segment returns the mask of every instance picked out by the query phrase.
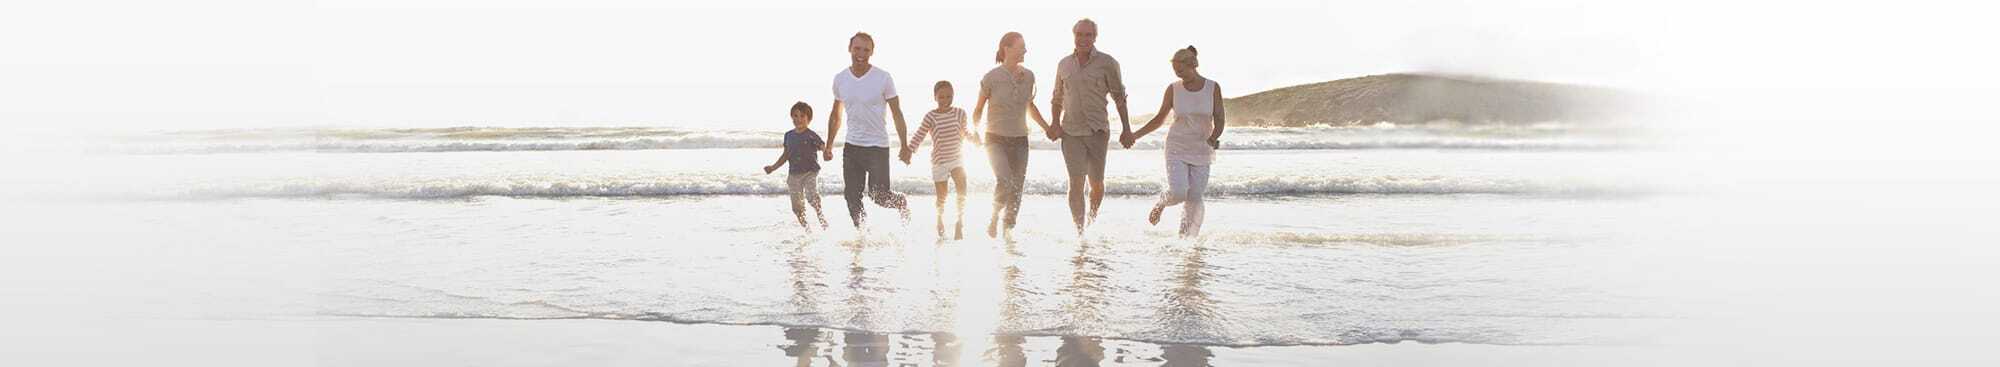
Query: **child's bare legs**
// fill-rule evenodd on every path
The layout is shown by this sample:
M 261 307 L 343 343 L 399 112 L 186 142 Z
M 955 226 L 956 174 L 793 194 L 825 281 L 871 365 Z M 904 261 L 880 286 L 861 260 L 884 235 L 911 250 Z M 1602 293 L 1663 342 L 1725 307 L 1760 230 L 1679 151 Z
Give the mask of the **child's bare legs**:
M 965 173 L 962 167 L 960 168 L 954 168 L 951 173 L 951 178 L 955 186 L 956 192 L 957 218 L 955 224 L 954 239 L 963 239 L 963 225 L 965 208 L 965 204 L 967 196 L 967 186 Z M 940 196 L 940 209 L 942 212 L 942 196 Z
M 938 237 L 943 238 L 945 234 L 944 215 L 945 213 L 946 201 L 950 194 L 948 181 L 934 181 L 934 192 L 936 193 L 937 217 L 936 225 Z

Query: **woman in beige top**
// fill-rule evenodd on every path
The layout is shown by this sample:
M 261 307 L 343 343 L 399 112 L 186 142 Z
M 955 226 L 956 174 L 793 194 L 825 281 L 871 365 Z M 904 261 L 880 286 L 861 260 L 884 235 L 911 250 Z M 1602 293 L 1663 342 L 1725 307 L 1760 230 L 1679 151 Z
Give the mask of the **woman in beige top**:
M 1033 101 L 1035 93 L 1034 73 L 1021 65 L 1025 55 L 1025 41 L 1018 32 L 1008 32 L 1001 38 L 995 61 L 1000 63 L 982 78 L 972 117 L 972 125 L 976 130 L 984 116 L 988 123 L 986 127 L 986 144 L 996 180 L 994 213 L 988 229 L 989 237 L 1000 236 L 1001 211 L 1005 211 L 1005 235 L 1011 241 L 1011 231 L 1015 226 L 1024 185 L 1029 146 L 1027 121 L 1030 117 L 1050 140 L 1057 140 L 1061 134 L 1050 127 Z

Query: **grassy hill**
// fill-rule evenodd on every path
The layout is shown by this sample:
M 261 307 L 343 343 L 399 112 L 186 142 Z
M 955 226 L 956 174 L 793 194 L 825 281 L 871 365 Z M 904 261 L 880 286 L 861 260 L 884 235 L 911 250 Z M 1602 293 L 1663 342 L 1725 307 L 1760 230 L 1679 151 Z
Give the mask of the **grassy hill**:
M 1630 108 L 1632 97 L 1614 89 L 1538 82 L 1445 75 L 1397 73 L 1353 78 L 1280 88 L 1225 100 L 1231 126 L 1282 126 L 1371 124 L 1376 122 L 1415 123 L 1448 120 L 1469 124 L 1524 124 L 1553 121 L 1585 123 L 1613 119 Z

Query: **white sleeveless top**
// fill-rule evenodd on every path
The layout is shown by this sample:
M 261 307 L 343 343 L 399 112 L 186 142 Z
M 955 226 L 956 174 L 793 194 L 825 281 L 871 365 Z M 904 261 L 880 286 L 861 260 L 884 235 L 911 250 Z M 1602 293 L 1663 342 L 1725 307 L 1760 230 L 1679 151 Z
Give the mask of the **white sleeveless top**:
M 1170 85 L 1173 95 L 1173 120 L 1168 130 L 1164 150 L 1168 162 L 1178 161 L 1198 165 L 1207 165 L 1212 163 L 1215 153 L 1213 148 L 1206 143 L 1213 132 L 1215 102 L 1213 89 L 1215 84 L 1212 79 L 1205 79 L 1201 88 L 1195 91 L 1187 91 L 1178 81 Z

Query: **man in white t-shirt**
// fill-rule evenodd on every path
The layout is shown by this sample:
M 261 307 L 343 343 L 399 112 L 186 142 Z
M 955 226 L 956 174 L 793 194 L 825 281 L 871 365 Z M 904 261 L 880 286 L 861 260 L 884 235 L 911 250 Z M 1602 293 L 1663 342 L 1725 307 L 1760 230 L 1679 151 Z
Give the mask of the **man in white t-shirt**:
M 851 218 L 858 228 L 865 221 L 865 207 L 861 200 L 864 186 L 869 197 L 878 205 L 899 210 L 902 219 L 907 222 L 910 216 L 904 196 L 891 191 L 890 160 L 889 146 L 895 145 L 899 150 L 908 150 L 905 121 L 890 73 L 868 63 L 874 48 L 874 40 L 866 33 L 857 33 L 848 40 L 852 65 L 834 76 L 833 89 L 835 100 L 832 104 L 823 156 L 825 160 L 832 160 L 832 143 L 839 136 L 843 113 L 851 111 L 846 122 L 852 126 L 843 148 L 843 166 L 844 195 Z M 893 143 L 887 139 L 884 112 L 893 112 L 897 138 Z

